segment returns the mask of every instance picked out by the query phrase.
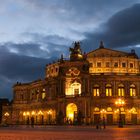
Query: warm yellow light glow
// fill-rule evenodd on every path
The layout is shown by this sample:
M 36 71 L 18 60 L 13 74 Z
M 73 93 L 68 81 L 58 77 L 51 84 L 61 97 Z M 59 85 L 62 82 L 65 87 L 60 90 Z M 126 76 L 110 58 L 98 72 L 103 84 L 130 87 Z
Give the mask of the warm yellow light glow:
M 95 112 L 99 112 L 101 110 L 97 107 L 95 107 L 94 110 Z
M 48 110 L 50 111 L 46 112 L 50 115 L 52 114 L 52 110 Z
M 130 96 L 134 96 L 132 97 L 136 96 L 136 88 L 134 84 L 133 84 L 131 85 L 130 86 L 130 90 L 129 88 Z
M 77 112 L 77 106 L 73 103 L 71 103 L 67 105 L 66 111 L 66 115 L 67 119 L 70 119 L 73 123 L 75 113 Z
M 73 112 L 71 114 L 70 112 L 68 116 L 72 121 L 74 116 Z
M 26 112 L 23 112 L 23 116 L 26 116 Z
M 4 116 L 8 117 L 10 115 L 7 111 L 4 115 Z
M 26 115 L 30 115 L 29 111 L 28 113 L 27 111 Z
M 107 110 L 103 109 L 99 112 L 104 113 L 106 113 L 106 111 Z
M 137 114 L 137 112 L 135 108 L 134 107 L 128 111 L 130 112 L 128 113 Z
M 75 82 L 71 84 L 71 81 L 67 81 L 66 86 L 65 92 L 66 90 L 66 95 L 80 95 L 81 93 L 81 84 L 75 81 Z
M 119 111 L 119 109 L 118 109 L 114 111 L 114 113 L 118 113 Z
M 93 90 L 93 96 L 100 96 L 99 85 L 94 85 Z
M 35 115 L 35 111 L 31 111 L 33 112 L 30 114 Z
M 112 88 L 110 84 L 107 84 L 106 87 L 106 96 L 112 96 Z
M 42 99 L 45 99 L 46 95 L 46 93 L 44 91 L 42 94 Z
M 38 115 L 43 115 L 43 112 L 40 110 L 38 113 Z
M 125 101 L 121 99 L 119 99 L 114 103 L 119 106 L 123 106 L 125 103 Z
M 125 92 L 123 83 L 122 85 L 121 83 L 118 88 L 118 96 L 124 96 Z

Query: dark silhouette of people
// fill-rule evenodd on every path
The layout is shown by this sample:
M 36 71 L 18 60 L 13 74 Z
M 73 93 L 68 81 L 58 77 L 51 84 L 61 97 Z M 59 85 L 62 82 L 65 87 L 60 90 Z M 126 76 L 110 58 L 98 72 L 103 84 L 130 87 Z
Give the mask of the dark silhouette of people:
M 98 118 L 96 124 L 96 129 L 99 129 L 100 125 L 100 118 Z
M 29 116 L 27 119 L 27 125 L 29 125 Z
M 103 122 L 103 127 L 105 130 L 106 126 L 105 118 L 104 116 L 102 122 L 103 120 L 102 124 Z
M 102 129 L 102 125 L 104 124 L 105 126 L 105 119 L 104 117 L 104 122 L 103 124 L 103 120 L 99 117 L 96 124 L 96 129 Z
M 31 117 L 31 125 L 33 129 L 34 127 L 34 117 Z
M 103 128 L 102 127 L 102 120 L 103 119 L 99 118 L 99 129 Z

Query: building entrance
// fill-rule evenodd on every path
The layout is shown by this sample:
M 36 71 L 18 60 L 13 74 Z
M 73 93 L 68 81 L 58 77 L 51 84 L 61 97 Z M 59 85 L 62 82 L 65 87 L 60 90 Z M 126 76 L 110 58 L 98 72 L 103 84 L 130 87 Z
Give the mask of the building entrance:
M 76 104 L 72 103 L 71 103 L 67 105 L 66 110 L 66 118 L 69 124 L 73 123 L 76 118 L 75 119 L 77 111 L 77 107 Z

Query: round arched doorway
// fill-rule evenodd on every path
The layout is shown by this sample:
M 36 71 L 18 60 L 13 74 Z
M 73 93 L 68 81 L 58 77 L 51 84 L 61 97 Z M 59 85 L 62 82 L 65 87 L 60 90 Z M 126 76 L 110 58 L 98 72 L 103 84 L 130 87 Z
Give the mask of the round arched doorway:
M 67 105 L 66 110 L 66 117 L 69 122 L 69 123 L 73 123 L 74 119 L 75 120 L 77 116 L 77 108 L 76 104 L 72 103 L 71 103 Z

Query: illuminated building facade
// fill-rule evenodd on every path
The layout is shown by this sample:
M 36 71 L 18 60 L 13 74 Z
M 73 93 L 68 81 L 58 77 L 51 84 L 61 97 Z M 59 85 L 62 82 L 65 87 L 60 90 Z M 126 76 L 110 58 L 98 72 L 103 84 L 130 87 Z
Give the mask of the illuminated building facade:
M 86 54 L 82 54 L 79 42 L 75 42 L 74 47 L 70 49 L 70 60 L 65 60 L 62 55 L 59 61 L 52 64 L 46 65 L 46 74 L 44 80 L 39 80 L 28 83 L 20 84 L 22 83 L 16 83 L 13 87 L 13 101 L 12 105 L 3 107 L 3 122 L 15 124 L 30 124 L 32 119 L 35 124 L 71 124 L 75 123 L 96 124 L 100 118 L 105 117 L 107 124 L 117 124 L 120 115 L 124 124 L 140 124 L 140 61 L 134 50 L 129 53 L 113 50 L 104 47 L 103 42 L 101 42 L 99 48 Z M 118 99 L 122 101 L 123 104 L 119 105 L 119 102 L 115 103 Z

